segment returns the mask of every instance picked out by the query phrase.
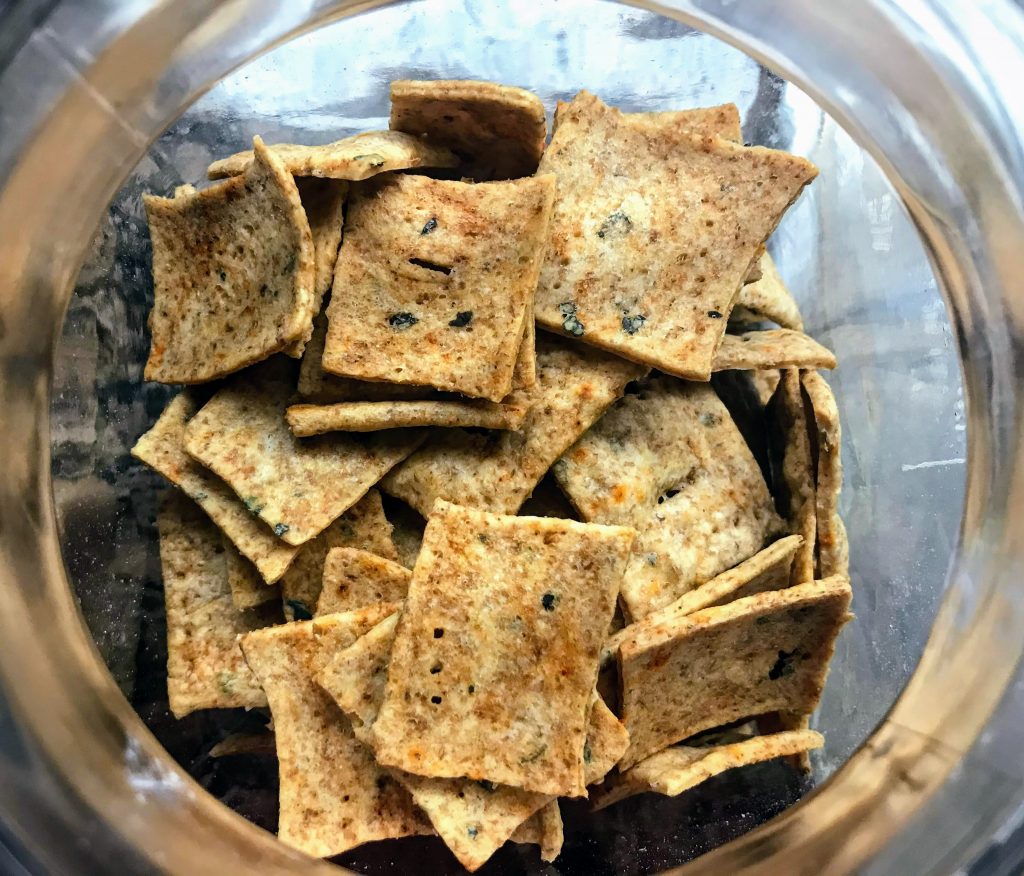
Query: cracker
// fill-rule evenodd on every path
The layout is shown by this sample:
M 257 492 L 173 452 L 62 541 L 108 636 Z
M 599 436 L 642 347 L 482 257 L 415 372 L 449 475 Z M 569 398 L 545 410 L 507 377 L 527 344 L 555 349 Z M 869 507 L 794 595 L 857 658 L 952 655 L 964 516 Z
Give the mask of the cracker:
M 765 592 L 683 616 L 675 616 L 655 627 L 640 630 L 621 644 L 619 651 L 622 686 L 622 720 L 630 735 L 630 748 L 619 764 L 625 770 L 664 748 L 703 731 L 744 718 L 776 711 L 810 714 L 818 704 L 837 636 L 848 619 L 851 593 L 848 579 L 835 576 L 782 590 Z
M 731 323 L 741 325 L 768 321 L 776 323 L 782 328 L 803 331 L 803 322 L 797 303 L 783 282 L 773 259 L 766 251 L 757 262 L 757 275 L 741 286 L 729 318 Z
M 726 771 L 787 756 L 802 755 L 823 745 L 825 740 L 819 733 L 807 730 L 798 730 L 766 735 L 728 744 L 709 747 L 681 746 L 672 747 L 651 756 L 615 778 L 593 798 L 593 808 L 598 811 L 635 794 L 653 792 L 669 796 L 676 796 Z
M 592 695 L 588 723 L 588 729 L 583 751 L 584 771 L 584 783 L 589 786 L 602 781 L 629 748 L 629 733 L 596 691 Z
M 836 368 L 837 360 L 832 352 L 802 332 L 785 329 L 770 329 L 748 332 L 740 335 L 726 334 L 715 355 L 712 367 L 712 371 L 795 368 Z
M 246 375 L 220 391 L 191 419 L 186 428 L 186 450 L 234 488 L 248 509 L 272 528 L 275 534 L 290 545 L 300 545 L 312 539 L 361 498 L 393 466 L 410 454 L 422 440 L 422 434 L 412 430 L 376 433 L 372 436 L 333 435 L 302 442 L 289 431 L 283 415 L 293 389 L 286 381 Z
M 307 620 L 312 617 L 321 591 L 325 560 L 330 550 L 336 548 L 355 548 L 367 551 L 389 560 L 396 560 L 398 556 L 392 541 L 392 527 L 384 514 L 380 493 L 372 488 L 363 498 L 312 540 L 301 547 L 292 565 L 286 572 L 280 582 L 286 620 Z
M 620 396 L 629 382 L 644 375 L 644 368 L 586 347 L 559 346 L 554 340 L 538 337 L 538 385 L 530 392 L 531 408 L 519 432 L 478 433 L 452 429 L 434 436 L 381 483 L 385 491 L 405 501 L 426 517 L 437 498 L 500 513 L 516 513 L 555 460 Z
M 583 753 L 590 697 L 597 678 L 599 651 L 613 613 L 617 586 L 634 535 L 633 530 L 543 518 L 514 518 L 495 515 L 438 501 L 430 517 L 394 646 L 385 699 L 372 733 L 379 762 L 421 775 L 483 779 L 543 794 L 579 796 L 585 792 Z
M 173 399 L 150 430 L 141 437 L 131 451 L 132 455 L 154 469 L 192 498 L 235 545 L 243 555 L 252 561 L 266 582 L 273 583 L 279 580 L 295 557 L 297 549 L 283 542 L 265 525 L 253 517 L 230 488 L 192 459 L 185 451 L 185 436 L 186 424 L 198 407 L 193 395 L 186 390 Z
M 602 652 L 602 665 L 613 658 L 622 642 L 631 637 L 640 629 L 649 629 L 675 616 L 684 616 L 706 608 L 723 605 L 731 601 L 765 591 L 784 589 L 790 585 L 791 571 L 795 556 L 804 541 L 800 535 L 791 535 L 778 540 L 749 559 L 683 595 L 672 603 L 648 615 L 641 620 L 610 635 Z
M 776 369 L 759 369 L 750 372 L 751 378 L 756 395 L 763 406 L 767 406 L 772 396 L 775 392 L 781 379 L 781 372 Z
M 849 544 L 844 524 L 839 514 L 838 503 L 842 484 L 841 433 L 839 414 L 834 395 L 827 382 L 816 372 L 804 372 L 802 382 L 813 412 L 817 452 L 816 497 L 817 559 L 818 576 L 849 573 Z
M 387 495 L 386 514 L 393 527 L 392 537 L 399 562 L 411 570 L 414 566 L 422 543 L 425 521 L 418 513 L 405 503 Z
M 804 541 L 793 563 L 791 583 L 798 584 L 814 579 L 814 546 L 816 542 L 816 500 L 814 480 L 814 469 L 807 421 L 799 372 L 793 369 L 782 371 L 780 383 L 771 402 L 771 437 L 773 445 L 773 458 L 778 471 L 774 480 L 781 508 L 785 510 L 790 531 L 801 535 Z
M 350 645 L 397 608 L 387 604 L 258 631 L 241 638 L 243 654 L 266 692 L 273 716 L 280 771 L 280 797 L 279 838 L 289 845 L 316 857 L 332 856 L 370 841 L 431 832 L 404 789 L 375 763 L 372 752 L 354 737 L 349 721 L 313 679 L 332 654 Z
M 322 368 L 328 372 L 355 379 L 422 385 L 500 402 L 511 390 L 526 317 L 543 256 L 554 191 L 552 176 L 478 185 L 413 176 L 393 176 L 359 187 L 350 200 L 345 227 L 345 243 L 337 261 Z
M 170 709 L 178 719 L 198 709 L 266 706 L 267 702 L 262 690 L 246 664 L 237 645 L 237 636 L 270 623 L 265 612 L 240 610 L 232 603 L 221 536 L 217 529 L 196 505 L 176 491 L 166 497 L 158 517 L 167 624 L 167 686 Z
M 540 846 L 540 859 L 548 863 L 554 861 L 560 853 L 564 842 L 564 829 L 558 801 L 554 799 L 517 828 L 511 837 L 511 841 L 520 844 L 535 844 Z
M 659 130 L 671 125 L 683 131 L 710 137 L 718 136 L 733 142 L 740 142 L 742 138 L 741 122 L 738 108 L 733 102 L 716 106 L 670 111 L 631 113 L 623 113 L 619 116 L 621 123 L 657 134 Z M 573 104 L 559 103 L 562 113 L 571 113 Z
M 411 575 L 410 570 L 392 561 L 363 550 L 344 548 L 333 548 L 328 552 L 323 569 L 323 585 L 317 605 L 316 615 L 350 611 L 364 606 L 382 602 L 394 602 L 404 600 Z
M 198 192 L 181 192 L 171 199 L 144 195 L 153 249 L 154 304 L 149 316 L 151 347 L 144 378 L 165 383 L 199 383 L 228 375 L 309 337 L 316 307 L 314 249 L 310 229 L 295 183 L 280 161 L 257 137 L 253 140 L 257 158 L 242 176 Z
M 806 159 L 759 147 L 748 147 L 689 129 L 671 117 L 635 123 L 587 92 L 581 92 L 564 111 L 538 171 L 557 175 L 558 189 L 548 249 L 537 290 L 536 317 L 538 324 L 683 377 L 708 381 L 714 356 L 738 290 L 761 246 L 792 201 L 818 172 Z
M 278 587 L 266 583 L 253 563 L 242 555 L 227 536 L 222 533 L 222 544 L 225 558 L 228 583 L 234 605 L 240 609 L 247 609 L 279 598 L 280 592 Z
M 373 432 L 387 429 L 421 427 L 471 427 L 512 430 L 518 429 L 526 418 L 528 406 L 522 394 L 514 393 L 509 396 L 511 403 L 495 403 L 478 399 L 450 400 L 342 402 L 330 405 L 292 405 L 287 408 L 286 420 L 293 433 L 299 437 L 308 437 L 335 431 L 360 432 Z
M 643 383 L 636 394 L 628 394 L 591 429 L 554 465 L 553 473 L 584 520 L 633 526 L 640 532 L 620 592 L 630 618 L 636 621 L 751 556 L 783 529 L 759 466 L 724 405 L 710 386 L 661 377 Z
M 260 732 L 258 733 L 236 733 L 230 734 L 212 747 L 209 752 L 210 756 L 216 758 L 243 755 L 276 755 L 276 740 L 273 732 Z
M 341 242 L 344 204 L 348 191 L 348 183 L 344 181 L 300 177 L 295 180 L 301 202 L 308 220 L 312 237 L 314 256 L 314 296 L 313 313 L 319 314 L 325 296 L 332 284 L 335 264 Z M 297 359 L 302 356 L 308 338 L 298 341 L 283 352 Z
M 358 181 L 391 171 L 423 167 L 434 168 L 455 167 L 458 159 L 444 146 L 426 142 L 420 138 L 396 131 L 375 131 L 358 134 L 322 145 L 274 144 L 269 147 L 279 158 L 287 172 L 296 176 Z M 253 161 L 253 151 L 243 151 L 212 163 L 207 171 L 210 180 L 244 173 Z
M 477 180 L 500 179 L 528 176 L 536 171 L 546 141 L 546 122 L 544 106 L 537 96 L 523 89 L 484 81 L 460 80 L 417 81 L 400 80 L 391 83 L 390 128 L 426 138 L 429 142 L 446 145 L 463 159 L 465 174 Z

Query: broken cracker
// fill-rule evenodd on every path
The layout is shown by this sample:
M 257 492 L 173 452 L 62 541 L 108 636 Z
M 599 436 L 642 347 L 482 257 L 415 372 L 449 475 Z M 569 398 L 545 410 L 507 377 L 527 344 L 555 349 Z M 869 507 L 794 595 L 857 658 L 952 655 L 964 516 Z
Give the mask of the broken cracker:
M 817 558 L 818 576 L 849 573 L 849 546 L 845 526 L 839 514 L 838 503 L 842 484 L 841 433 L 839 414 L 834 395 L 826 380 L 816 372 L 803 372 L 802 382 L 813 412 L 817 448 L 816 499 Z
M 741 719 L 776 711 L 810 714 L 819 701 L 838 634 L 849 618 L 850 586 L 847 578 L 835 576 L 777 591 L 764 592 L 683 616 L 675 616 L 655 626 L 641 629 L 621 643 L 619 651 L 622 692 L 622 720 L 630 736 L 630 748 L 619 764 L 623 771 L 664 748 L 703 731 Z
M 373 131 L 359 134 L 323 145 L 311 146 L 296 144 L 274 144 L 268 147 L 278 156 L 287 172 L 296 176 L 358 181 L 386 172 L 422 167 L 440 168 L 455 167 L 458 159 L 446 148 L 398 131 Z M 243 151 L 212 163 L 206 171 L 210 180 L 244 173 L 253 162 L 253 151 Z
M 186 428 L 186 448 L 192 456 L 222 478 L 234 489 L 250 512 L 271 527 L 275 535 L 295 547 L 309 541 L 357 502 L 388 470 L 411 453 L 422 440 L 422 434 L 412 430 L 375 433 L 371 436 L 332 435 L 301 442 L 289 430 L 283 416 L 293 389 L 287 381 L 245 375 L 218 392 L 190 421 Z
M 538 384 L 530 393 L 531 407 L 520 431 L 481 433 L 455 429 L 434 436 L 381 483 L 387 492 L 404 500 L 422 515 L 428 516 L 435 500 L 441 498 L 499 513 L 516 513 L 555 460 L 620 396 L 629 382 L 643 376 L 645 368 L 598 351 L 565 345 L 538 337 Z
M 476 399 L 454 400 L 414 400 L 342 402 L 329 405 L 314 405 L 302 404 L 289 406 L 286 411 L 286 420 L 293 433 L 299 437 L 308 437 L 336 431 L 351 432 L 370 432 L 396 428 L 447 427 L 470 427 L 512 430 L 518 429 L 526 418 L 528 407 L 524 398 L 516 404 L 517 393 L 513 393 L 507 398 L 515 400 L 510 403 L 497 403 Z
M 323 568 L 323 586 L 317 603 L 316 616 L 353 610 L 370 604 L 403 601 L 407 593 L 411 571 L 398 563 L 363 550 L 343 547 L 330 549 L 326 557 Z
M 397 608 L 387 604 L 258 631 L 242 637 L 241 644 L 245 657 L 266 692 L 273 716 L 280 773 L 280 811 L 278 837 L 288 845 L 317 857 L 332 856 L 371 841 L 432 832 L 406 791 L 376 764 L 372 752 L 354 737 L 349 720 L 313 679 L 331 655 L 347 647 Z
M 391 104 L 390 127 L 449 147 L 463 159 L 465 174 L 477 180 L 523 177 L 535 174 L 546 139 L 546 122 L 544 106 L 538 97 L 525 89 L 488 82 L 468 80 L 443 80 L 429 81 L 399 80 L 391 83 Z
M 598 810 L 640 793 L 652 792 L 670 796 L 676 796 L 728 770 L 789 756 L 802 755 L 823 745 L 824 739 L 820 733 L 808 730 L 798 730 L 753 737 L 742 741 L 708 747 L 676 746 L 652 755 L 610 781 L 593 799 L 593 809 Z
M 336 548 L 355 548 L 367 551 L 390 561 L 398 558 L 392 538 L 392 528 L 384 513 L 380 493 L 372 488 L 362 499 L 313 539 L 301 547 L 292 564 L 282 577 L 280 584 L 286 620 L 308 620 L 312 618 L 321 591 L 325 561 L 330 550 Z
M 554 189 L 552 176 L 476 185 L 417 176 L 393 176 L 369 183 L 353 192 L 347 211 L 345 241 L 337 262 L 322 367 L 327 372 L 355 379 L 421 385 L 499 402 L 509 394 L 546 241 Z
M 238 648 L 237 636 L 271 623 L 265 612 L 257 610 L 239 610 L 232 602 L 221 535 L 216 528 L 194 503 L 179 493 L 173 491 L 166 498 L 158 517 L 167 627 L 167 687 L 169 704 L 174 717 L 181 718 L 198 709 L 266 706 L 267 700 Z
M 634 123 L 584 90 L 561 113 L 552 141 L 542 159 L 539 172 L 556 174 L 558 185 L 549 246 L 537 291 L 535 316 L 540 325 L 688 379 L 709 380 L 713 359 L 738 290 L 764 242 L 790 204 L 818 171 L 803 158 L 760 147 L 749 147 L 688 129 L 671 118 Z
M 620 595 L 632 621 L 636 621 L 758 552 L 765 543 L 783 530 L 759 466 L 722 402 L 710 386 L 663 377 L 650 379 L 615 405 L 552 468 L 556 478 L 584 520 L 632 526 L 639 532 Z
M 153 250 L 154 304 L 149 316 L 151 347 L 144 378 L 165 383 L 198 383 L 229 375 L 309 337 L 316 308 L 314 247 L 310 229 L 294 180 L 277 157 L 257 138 L 253 138 L 256 159 L 242 176 L 197 192 L 180 192 L 172 199 L 144 195 Z
M 788 329 L 767 329 L 736 335 L 726 333 L 715 355 L 712 367 L 712 371 L 796 368 L 835 368 L 838 362 L 832 352 L 804 333 Z
M 429 520 L 394 646 L 385 699 L 371 734 L 379 762 L 420 775 L 482 779 L 543 794 L 581 796 L 585 790 L 583 754 L 590 697 L 596 681 L 599 653 L 613 612 L 617 587 L 634 534 L 630 529 L 543 518 L 504 517 L 437 501 Z
M 801 535 L 804 541 L 793 563 L 791 583 L 796 584 L 814 580 L 814 546 L 816 542 L 816 494 L 814 482 L 814 469 L 806 414 L 799 372 L 793 368 L 782 372 L 780 382 L 771 403 L 770 418 L 773 459 L 777 468 L 777 474 L 773 479 L 781 508 L 785 510 L 790 531 Z
M 243 555 L 253 562 L 265 581 L 273 583 L 280 579 L 295 557 L 298 549 L 283 542 L 266 526 L 252 515 L 228 486 L 190 457 L 185 450 L 186 424 L 198 408 L 194 396 L 186 390 L 172 400 L 149 431 L 140 438 L 132 449 L 132 455 L 158 472 L 192 498 L 231 540 Z
M 560 853 L 564 842 L 564 827 L 558 801 L 553 800 L 520 825 L 511 836 L 510 841 L 521 844 L 535 844 L 539 846 L 541 860 L 549 863 L 555 860 Z
M 247 609 L 279 598 L 281 592 L 277 586 L 267 584 L 253 563 L 241 554 L 227 535 L 222 533 L 222 539 L 229 587 L 234 605 L 240 609 Z
M 785 285 L 771 256 L 765 251 L 757 262 L 758 269 L 755 277 L 748 276 L 748 281 L 741 286 L 729 318 L 731 323 L 741 325 L 766 321 L 777 323 L 780 327 L 800 331 L 804 329 L 798 305 Z

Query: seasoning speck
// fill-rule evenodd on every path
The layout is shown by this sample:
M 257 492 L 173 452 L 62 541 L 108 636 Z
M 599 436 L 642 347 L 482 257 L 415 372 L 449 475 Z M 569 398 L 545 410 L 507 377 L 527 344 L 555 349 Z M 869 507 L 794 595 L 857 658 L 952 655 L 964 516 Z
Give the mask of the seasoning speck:
M 622 330 L 630 335 L 636 334 L 642 327 L 646 321 L 646 317 L 640 313 L 634 316 L 623 315 L 621 322 Z
M 397 331 L 404 331 L 418 323 L 419 319 L 412 314 L 407 312 L 400 312 L 391 315 L 387 320 L 389 325 Z
M 553 612 L 557 599 L 556 595 L 550 592 L 544 593 L 541 600 L 544 610 Z
M 630 218 L 624 213 L 620 211 L 616 211 L 609 215 L 603 223 L 597 233 L 598 237 L 602 238 L 622 236 L 630 232 L 633 224 Z
M 420 233 L 421 236 L 430 234 L 432 232 L 437 228 L 438 224 L 436 217 L 432 216 L 424 225 Z
M 473 311 L 460 311 L 453 320 L 448 323 L 449 326 L 457 328 L 463 328 L 469 325 L 473 317 Z
M 776 661 L 769 671 L 768 676 L 770 680 L 777 680 L 791 675 L 796 670 L 792 662 L 796 652 L 787 652 L 780 650 Z
M 290 528 L 287 524 L 283 523 L 277 523 L 274 527 L 274 533 L 279 537 L 281 537 L 288 532 Z
M 723 318 L 723 314 L 716 310 L 710 310 L 706 313 L 708 317 L 714 319 L 719 319 Z
M 563 317 L 563 328 L 567 333 L 576 337 L 583 336 L 585 329 L 585 325 L 576 317 L 577 305 L 573 302 L 564 302 L 559 305 L 559 309 Z

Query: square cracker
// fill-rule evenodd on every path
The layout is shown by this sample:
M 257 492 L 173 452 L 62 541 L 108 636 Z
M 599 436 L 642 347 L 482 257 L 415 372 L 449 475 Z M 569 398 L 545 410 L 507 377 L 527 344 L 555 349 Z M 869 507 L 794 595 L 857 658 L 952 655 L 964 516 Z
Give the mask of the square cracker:
M 844 523 L 839 515 L 838 502 L 842 484 L 841 433 L 839 414 L 832 390 L 822 376 L 816 372 L 803 372 L 802 382 L 812 410 L 815 428 L 811 434 L 816 438 L 817 462 L 815 504 L 818 576 L 849 573 L 849 546 Z
M 234 605 L 240 609 L 246 609 L 280 598 L 280 588 L 266 583 L 253 563 L 242 555 L 227 536 L 222 533 L 222 543 L 224 550 L 228 583 Z
M 626 639 L 619 649 L 622 690 L 622 720 L 630 735 L 630 746 L 619 767 L 625 770 L 664 748 L 703 731 L 741 719 L 776 711 L 810 714 L 819 701 L 838 634 L 849 618 L 851 592 L 848 579 L 835 576 L 782 590 L 765 592 L 683 616 L 677 616 Z
M 521 426 L 528 412 L 527 397 L 522 393 L 512 393 L 504 403 L 496 403 L 478 399 L 370 401 L 343 402 L 327 405 L 298 404 L 287 407 L 286 420 L 293 433 L 299 437 L 308 437 L 336 431 L 351 432 L 370 432 L 398 428 L 447 427 L 469 427 L 514 430 Z
M 151 429 L 140 438 L 132 449 L 132 455 L 158 472 L 192 498 L 235 545 L 256 567 L 266 582 L 273 583 L 280 579 L 296 555 L 297 549 L 276 537 L 270 529 L 252 515 L 228 486 L 190 457 L 185 450 L 185 436 L 186 424 L 199 408 L 193 395 L 186 390 L 172 400 Z
M 373 131 L 359 134 L 323 145 L 275 144 L 269 147 L 280 159 L 287 172 L 297 176 L 359 181 L 386 172 L 422 167 L 454 167 L 458 160 L 447 148 L 398 131 Z M 244 173 L 253 162 L 253 151 L 244 151 L 212 163 L 207 170 L 210 180 Z
M 743 334 L 726 334 L 714 357 L 712 371 L 796 368 L 834 368 L 838 362 L 832 352 L 804 333 L 788 329 L 769 329 L 748 332 Z
M 585 790 L 583 754 L 590 696 L 596 682 L 599 652 L 613 613 L 618 583 L 635 533 L 629 529 L 542 518 L 504 517 L 437 501 L 430 517 L 393 648 L 385 699 L 372 732 L 378 761 L 419 775 L 483 779 L 543 794 L 581 796 Z
M 669 796 L 676 796 L 728 770 L 793 755 L 805 755 L 808 751 L 822 747 L 824 740 L 820 733 L 808 730 L 795 730 L 755 737 L 741 741 L 707 747 L 689 746 L 674 746 L 655 754 L 611 780 L 593 799 L 593 809 L 598 810 L 640 793 L 653 792 Z
M 536 313 L 538 324 L 686 378 L 708 381 L 714 356 L 738 290 L 758 254 L 758 250 L 793 200 L 818 171 L 806 159 L 759 147 L 749 147 L 685 126 L 670 114 L 649 114 L 642 121 L 633 120 L 584 91 L 559 113 L 558 125 L 538 171 L 557 175 L 558 188 L 548 249 L 537 290 Z
M 364 606 L 382 602 L 397 602 L 405 599 L 412 572 L 408 569 L 393 561 L 359 549 L 342 547 L 330 549 L 323 566 L 323 586 L 317 603 L 316 616 L 353 610 Z
M 552 472 L 585 520 L 634 526 L 639 534 L 623 583 L 621 597 L 632 621 L 639 619 L 758 552 L 765 543 L 783 530 L 758 464 L 723 403 L 710 386 L 663 377 L 648 380 L 635 394 L 628 394 L 559 459 Z
M 243 175 L 201 191 L 180 191 L 173 199 L 144 195 L 153 249 L 154 304 L 150 314 L 151 347 L 144 378 L 165 383 L 198 383 L 225 376 L 308 338 L 316 310 L 314 249 L 310 228 L 294 181 L 277 156 L 254 138 L 255 160 Z
M 643 629 L 649 629 L 676 616 L 684 616 L 706 608 L 725 604 L 736 599 L 771 590 L 783 589 L 789 586 L 794 558 L 803 541 L 800 535 L 790 535 L 775 542 L 757 554 L 683 595 L 672 603 L 646 616 L 641 620 L 612 633 L 606 642 L 602 654 L 602 666 L 614 657 L 621 643 Z
M 741 324 L 758 323 L 766 321 L 777 323 L 780 327 L 799 331 L 803 331 L 803 322 L 797 303 L 785 285 L 771 256 L 765 251 L 758 261 L 758 275 L 752 282 L 748 282 L 741 286 L 730 316 L 730 323 Z
M 470 177 L 480 180 L 530 176 L 536 171 L 546 141 L 546 122 L 544 106 L 537 96 L 520 88 L 483 81 L 461 80 L 416 81 L 399 79 L 391 84 L 390 128 L 426 138 L 428 142 L 446 145 L 462 158 L 464 171 Z
M 171 710 L 178 719 L 198 709 L 266 706 L 266 698 L 238 648 L 237 636 L 273 622 L 264 610 L 238 610 L 232 601 L 221 535 L 196 505 L 179 493 L 174 492 L 166 496 L 158 517 L 167 625 L 167 690 Z
M 335 264 L 341 242 L 344 204 L 348 191 L 348 183 L 344 181 L 301 177 L 295 180 L 300 199 L 308 221 L 312 237 L 314 257 L 314 293 L 313 314 L 319 314 L 325 296 L 332 284 Z M 297 358 L 302 356 L 308 338 L 302 338 L 284 351 L 287 355 Z
M 392 538 L 392 527 L 384 514 L 380 493 L 372 488 L 364 497 L 313 539 L 302 546 L 280 582 L 286 620 L 307 620 L 312 618 L 321 590 L 327 554 L 334 548 L 355 548 L 368 551 L 387 560 L 394 560 L 398 558 Z
M 191 419 L 186 428 L 186 450 L 231 486 L 249 510 L 267 524 L 286 543 L 298 546 L 312 539 L 361 498 L 391 468 L 411 453 L 422 440 L 423 434 L 414 430 L 375 433 L 371 436 L 332 435 L 301 442 L 290 431 L 283 416 L 293 390 L 289 383 L 264 374 L 240 377 L 219 392 Z
M 803 536 L 803 542 L 795 558 L 792 570 L 791 583 L 796 584 L 814 580 L 814 546 L 816 542 L 816 500 L 813 462 L 808 425 L 799 373 L 795 368 L 781 371 L 781 378 L 770 406 L 770 440 L 776 473 L 773 478 L 780 508 L 784 510 L 790 531 Z
M 367 842 L 431 832 L 406 791 L 375 763 L 372 752 L 355 738 L 349 721 L 313 679 L 332 654 L 347 647 L 397 608 L 386 604 L 338 615 L 261 630 L 241 638 L 244 656 L 266 692 L 273 718 L 280 771 L 280 797 L 279 838 L 288 845 L 314 856 L 330 857 Z
M 551 176 L 476 185 L 417 176 L 392 176 L 359 187 L 350 199 L 345 228 L 345 243 L 337 261 L 322 368 L 327 372 L 357 379 L 423 385 L 498 402 L 510 393 L 530 302 L 533 298 L 545 246 L 555 183 Z
M 531 407 L 520 431 L 481 433 L 455 429 L 436 435 L 383 481 L 385 491 L 405 501 L 426 517 L 437 497 L 499 513 L 515 513 L 541 480 L 551 465 L 622 393 L 627 383 L 644 375 L 644 368 L 615 357 L 579 346 L 559 345 L 554 339 L 538 338 L 538 384 L 530 393 Z

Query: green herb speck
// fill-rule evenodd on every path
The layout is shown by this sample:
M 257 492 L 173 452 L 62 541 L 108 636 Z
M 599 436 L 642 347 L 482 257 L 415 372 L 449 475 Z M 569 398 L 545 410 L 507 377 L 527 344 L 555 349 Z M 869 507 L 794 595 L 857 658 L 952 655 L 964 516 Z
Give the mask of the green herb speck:
M 622 330 L 630 335 L 636 334 L 642 327 L 646 321 L 646 317 L 640 313 L 634 316 L 623 315 L 621 322 Z
M 257 497 L 247 497 L 242 501 L 247 509 L 251 513 L 258 516 L 263 510 L 264 506 Z
M 519 764 L 523 765 L 535 762 L 547 751 L 547 743 L 542 743 L 537 749 L 519 760 Z
M 399 312 L 388 317 L 388 324 L 397 331 L 403 331 L 408 329 L 420 321 L 413 314 L 406 312 Z
M 576 337 L 583 336 L 585 329 L 585 325 L 577 318 L 577 305 L 573 302 L 564 302 L 559 305 L 559 309 L 563 317 L 563 328 L 565 332 Z
M 286 601 L 286 606 L 291 609 L 292 615 L 294 620 L 299 621 L 312 620 L 313 616 L 306 604 L 302 601 L 290 599 Z
M 429 234 L 437 228 L 438 224 L 436 217 L 432 216 L 424 225 L 420 233 L 421 236 Z
M 230 695 L 234 693 L 234 686 L 235 678 L 233 674 L 225 670 L 222 670 L 217 673 L 217 682 L 218 688 L 223 695 Z
M 622 236 L 630 232 L 633 224 L 629 216 L 619 210 L 609 215 L 603 223 L 597 233 L 599 238 Z
M 710 412 L 705 412 L 700 415 L 699 419 L 701 424 L 707 427 L 717 426 L 721 421 L 719 416 Z
M 373 168 L 379 168 L 383 166 L 385 162 L 383 157 L 381 155 L 374 153 L 355 156 L 353 160 L 358 161 L 366 161 Z
M 583 751 L 583 759 L 585 763 L 592 763 L 592 750 L 589 741 L 585 741 Z
M 278 537 L 282 537 L 286 533 L 288 532 L 290 528 L 287 524 L 283 523 L 277 523 L 274 527 L 274 532 Z
M 472 826 L 467 829 L 467 834 L 470 839 L 475 839 L 478 834 L 478 827 Z

